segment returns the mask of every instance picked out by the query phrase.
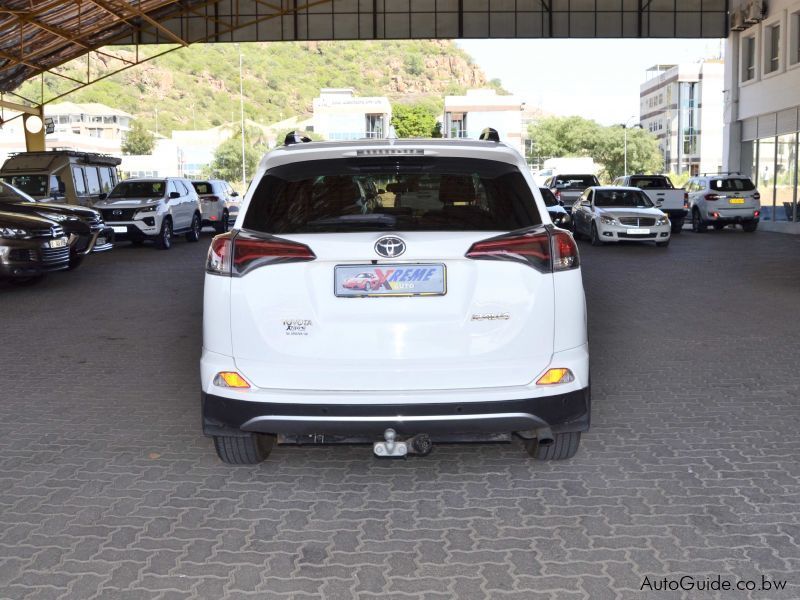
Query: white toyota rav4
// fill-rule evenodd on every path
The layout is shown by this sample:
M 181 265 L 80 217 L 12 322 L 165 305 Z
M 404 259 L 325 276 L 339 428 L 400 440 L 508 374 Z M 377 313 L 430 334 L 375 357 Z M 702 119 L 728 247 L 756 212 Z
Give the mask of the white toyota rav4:
M 275 443 L 373 442 L 376 456 L 426 455 L 435 441 L 503 440 L 517 434 L 535 459 L 565 459 L 574 455 L 590 420 L 590 385 L 585 302 L 577 248 L 570 233 L 555 227 L 521 156 L 489 130 L 478 140 L 367 140 L 347 142 L 311 142 L 290 133 L 285 145 L 263 158 L 232 231 L 214 238 L 207 256 L 201 369 L 203 427 L 224 462 L 239 464 L 263 461 Z

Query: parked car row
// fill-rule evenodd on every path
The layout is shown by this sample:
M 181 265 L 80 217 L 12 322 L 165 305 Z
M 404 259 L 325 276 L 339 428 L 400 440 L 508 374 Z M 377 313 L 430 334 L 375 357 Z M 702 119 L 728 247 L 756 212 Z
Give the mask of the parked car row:
M 9 279 L 20 284 L 29 284 L 39 281 L 46 272 L 77 268 L 87 254 L 111 250 L 114 235 L 113 230 L 105 225 L 99 212 L 90 208 L 69 206 L 63 204 L 38 202 L 20 190 L 5 182 L 0 181 L 0 278 Z
M 38 281 L 49 271 L 76 268 L 87 254 L 112 250 L 114 242 L 129 241 L 136 246 L 150 239 L 159 249 L 170 249 L 176 235 L 184 235 L 188 241 L 198 241 L 202 226 L 213 226 L 218 233 L 225 232 L 238 213 L 238 195 L 227 182 L 220 180 L 192 180 L 176 177 L 117 180 L 114 159 L 100 155 L 68 151 L 23 153 L 10 157 L 0 171 L 0 279 L 8 279 L 18 284 L 29 284 Z
M 668 246 L 671 236 L 681 232 L 687 215 L 691 214 L 692 229 L 699 234 L 711 226 L 718 230 L 728 225 L 741 225 L 744 231 L 752 232 L 756 230 L 760 216 L 760 196 L 751 180 L 736 173 L 697 176 L 690 179 L 685 189 L 676 189 L 667 176 L 659 175 L 633 175 L 616 178 L 612 186 L 600 186 L 595 176 L 590 174 L 561 174 L 550 177 L 541 191 L 555 225 L 573 230 L 576 237 L 585 236 L 595 245 L 620 241 L 653 241 L 658 246 Z M 567 215 L 556 208 L 561 206 Z

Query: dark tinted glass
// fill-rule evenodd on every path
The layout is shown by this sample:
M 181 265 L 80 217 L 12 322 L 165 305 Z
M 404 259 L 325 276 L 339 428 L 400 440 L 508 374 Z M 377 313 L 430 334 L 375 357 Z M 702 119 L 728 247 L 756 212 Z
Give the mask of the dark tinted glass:
M 595 190 L 593 199 L 595 206 L 600 207 L 646 208 L 652 207 L 653 203 L 641 192 L 637 190 Z
M 634 187 L 638 187 L 642 189 L 654 188 L 655 189 L 674 189 L 670 181 L 665 177 L 630 177 L 630 185 Z
M 755 186 L 749 178 L 728 178 L 724 179 L 710 179 L 710 188 L 717 191 L 751 191 L 755 189 Z
M 0 203 L 10 203 L 31 202 L 35 201 L 31 197 L 21 193 L 10 185 L 0 182 Z
M 15 187 L 32 196 L 48 196 L 48 177 L 45 175 L 17 175 L 15 176 L 4 176 L 3 179 Z
M 128 181 L 119 183 L 112 191 L 109 196 L 111 198 L 154 198 L 164 196 L 165 188 L 165 181 Z
M 584 189 L 591 186 L 600 185 L 596 177 L 592 175 L 560 175 L 556 177 L 554 182 L 556 185 L 561 184 L 565 184 L 569 188 Z
M 558 202 L 555 197 L 553 193 L 550 189 L 545 187 L 539 188 L 546 206 L 550 207 L 554 206 L 558 206 Z
M 398 230 L 408 231 L 508 231 L 541 224 L 541 218 L 536 208 L 532 192 L 519 170 L 512 165 L 496 161 L 426 157 L 359 157 L 302 162 L 273 168 L 263 176 L 254 192 L 243 224 L 246 229 L 275 234 Z

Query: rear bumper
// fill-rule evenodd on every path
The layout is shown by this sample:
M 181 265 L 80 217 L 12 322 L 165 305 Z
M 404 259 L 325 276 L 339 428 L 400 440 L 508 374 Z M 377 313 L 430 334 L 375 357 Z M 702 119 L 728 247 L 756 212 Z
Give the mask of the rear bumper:
M 334 435 L 378 435 L 390 427 L 402 435 L 418 434 L 504 433 L 533 430 L 548 427 L 555 433 L 588 430 L 590 422 L 591 395 L 589 387 L 565 393 L 526 399 L 468 402 L 389 404 L 297 404 L 238 400 L 202 392 L 203 432 L 207 435 L 247 435 L 251 433 L 263 433 L 293 435 L 327 434 Z

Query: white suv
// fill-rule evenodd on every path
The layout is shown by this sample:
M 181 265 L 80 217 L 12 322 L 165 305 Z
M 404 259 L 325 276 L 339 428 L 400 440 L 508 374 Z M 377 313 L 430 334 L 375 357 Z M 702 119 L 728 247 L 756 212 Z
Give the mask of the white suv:
M 693 177 L 686 185 L 686 189 L 693 231 L 699 233 L 705 232 L 710 224 L 718 231 L 728 225 L 740 224 L 745 232 L 755 232 L 760 218 L 760 195 L 751 180 L 738 174 L 718 174 Z
M 260 165 L 232 231 L 214 238 L 207 258 L 201 375 L 203 426 L 223 461 L 236 464 L 263 461 L 275 442 L 373 441 L 377 456 L 425 455 L 434 441 L 523 438 L 530 455 L 541 460 L 573 457 L 590 419 L 590 385 L 585 303 L 577 248 L 570 233 L 553 227 L 544 203 L 520 154 L 501 143 L 481 140 L 370 140 L 347 142 L 303 142 L 289 134 L 286 145 L 269 153 Z M 364 197 L 373 188 L 378 196 Z
M 186 239 L 191 242 L 199 241 L 202 218 L 201 205 L 197 194 L 189 179 L 168 177 L 161 179 L 129 179 L 118 183 L 108 195 L 102 194 L 100 201 L 95 204 L 95 208 L 100 210 L 106 223 L 114 229 L 116 240 L 128 240 L 135 244 L 139 244 L 148 239 L 153 240 L 159 249 L 168 249 L 172 246 L 174 234 L 185 234 Z

